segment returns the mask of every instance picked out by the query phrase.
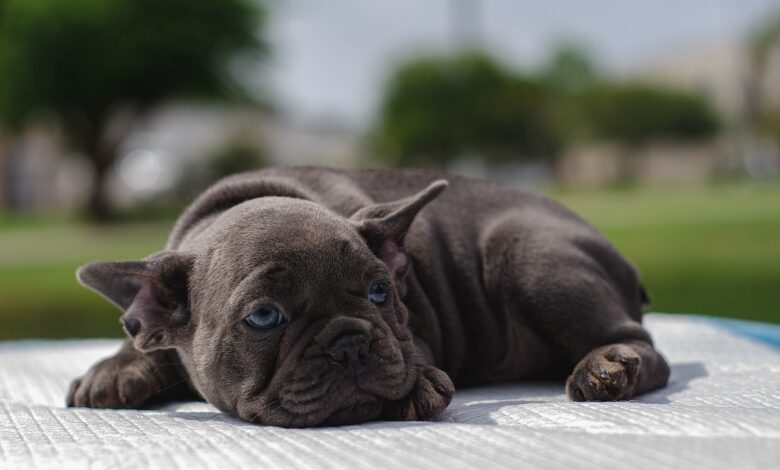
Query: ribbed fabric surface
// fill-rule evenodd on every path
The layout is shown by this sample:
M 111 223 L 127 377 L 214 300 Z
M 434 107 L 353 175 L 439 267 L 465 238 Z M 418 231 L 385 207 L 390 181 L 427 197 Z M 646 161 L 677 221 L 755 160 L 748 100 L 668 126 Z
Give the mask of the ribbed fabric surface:
M 113 340 L 67 341 L 26 341 L 0 344 L 0 468 L 16 469 L 37 468 L 149 468 L 193 470 L 203 468 L 344 468 L 353 469 L 560 468 L 741 468 L 778 468 L 780 460 L 780 350 L 742 337 L 703 318 L 648 315 L 645 322 L 672 366 L 671 384 L 665 389 L 623 403 L 573 403 L 565 400 L 562 384 L 514 384 L 458 391 L 442 423 L 380 422 L 350 427 L 294 430 L 253 425 L 229 418 L 204 403 L 181 403 L 150 411 L 119 411 L 64 408 L 64 397 L 68 384 L 96 360 L 112 353 L 119 345 Z

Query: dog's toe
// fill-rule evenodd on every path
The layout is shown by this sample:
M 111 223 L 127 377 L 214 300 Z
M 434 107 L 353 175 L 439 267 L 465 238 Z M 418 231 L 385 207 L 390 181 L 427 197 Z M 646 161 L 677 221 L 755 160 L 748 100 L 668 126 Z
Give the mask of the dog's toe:
M 384 413 L 384 419 L 410 421 L 427 421 L 439 418 L 451 401 L 454 391 L 454 386 L 448 375 L 441 370 L 431 367 L 420 367 L 418 371 L 418 378 L 408 396 L 400 400 L 387 404 Z
M 611 345 L 594 350 L 578 363 L 573 372 L 566 381 L 566 394 L 572 401 L 610 401 L 627 399 L 631 397 L 637 382 L 641 361 L 639 355 L 627 345 Z
M 151 397 L 154 392 L 154 388 L 151 380 L 142 373 L 136 371 L 130 372 L 123 377 L 119 379 L 118 394 L 119 400 L 124 407 L 133 408 L 137 408 L 141 406 Z
M 113 357 L 100 362 L 88 371 L 86 375 L 73 382 L 67 396 L 67 405 L 71 407 L 114 408 L 137 408 L 142 406 L 152 395 L 159 386 L 156 378 L 146 362 L 124 362 L 120 359 Z

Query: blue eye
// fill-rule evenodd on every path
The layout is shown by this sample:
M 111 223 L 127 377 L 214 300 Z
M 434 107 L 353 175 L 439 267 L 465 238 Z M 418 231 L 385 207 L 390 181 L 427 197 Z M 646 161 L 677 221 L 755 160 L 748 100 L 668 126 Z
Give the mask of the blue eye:
M 258 308 L 245 318 L 246 323 L 255 328 L 264 329 L 274 328 L 282 323 L 284 319 L 279 309 L 271 305 L 265 305 Z
M 385 282 L 381 281 L 373 284 L 369 289 L 368 297 L 371 302 L 377 305 L 382 305 L 386 303 L 389 295 L 389 285 Z

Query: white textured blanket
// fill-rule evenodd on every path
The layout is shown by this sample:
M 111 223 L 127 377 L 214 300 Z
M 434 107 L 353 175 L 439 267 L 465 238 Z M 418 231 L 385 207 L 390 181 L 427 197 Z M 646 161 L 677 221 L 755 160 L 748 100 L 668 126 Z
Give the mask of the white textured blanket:
M 458 391 L 443 423 L 377 423 L 337 428 L 292 430 L 252 425 L 231 419 L 202 403 L 177 404 L 155 411 L 119 411 L 63 408 L 66 385 L 99 358 L 116 350 L 116 340 L 0 343 L 0 468 L 136 468 L 193 469 L 218 467 L 289 468 L 407 468 L 609 468 L 780 468 L 780 351 L 729 332 L 702 318 L 649 315 L 645 320 L 658 345 L 672 365 L 672 381 L 667 388 L 625 403 L 572 403 L 565 400 L 561 385 L 519 384 Z

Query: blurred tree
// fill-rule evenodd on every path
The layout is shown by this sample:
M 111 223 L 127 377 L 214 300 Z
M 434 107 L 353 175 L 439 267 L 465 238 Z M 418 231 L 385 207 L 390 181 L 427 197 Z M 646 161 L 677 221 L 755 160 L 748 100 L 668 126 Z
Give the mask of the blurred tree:
M 652 140 L 662 138 L 681 140 L 694 140 L 710 137 L 718 130 L 719 122 L 717 115 L 707 101 L 696 95 L 676 90 L 651 85 L 634 83 L 618 84 L 601 83 L 590 87 L 573 96 L 569 110 L 574 116 L 566 120 L 578 122 L 578 130 L 587 138 L 603 140 L 612 140 L 633 146 L 643 145 Z
M 206 97 L 248 97 L 231 71 L 238 58 L 261 58 L 267 49 L 259 34 L 264 18 L 263 9 L 253 0 L 2 0 L 0 4 L 0 120 L 11 126 L 21 127 L 36 112 L 49 112 L 58 116 L 73 147 L 88 156 L 94 170 L 94 181 L 87 209 L 94 218 L 103 219 L 111 214 L 105 196 L 105 179 L 115 160 L 117 147 L 132 125 L 154 105 L 173 96 Z
M 539 78 L 554 95 L 555 99 L 551 101 L 550 115 L 558 134 L 565 145 L 569 146 L 577 141 L 582 135 L 587 134 L 587 117 L 580 113 L 575 105 L 577 95 L 599 84 L 602 80 L 601 75 L 590 55 L 584 47 L 574 42 L 563 42 L 553 49 L 550 55 L 537 74 Z
M 541 82 L 511 73 L 486 55 L 478 52 L 468 52 L 453 57 L 416 59 L 401 66 L 390 81 L 382 101 L 379 122 L 373 138 L 378 151 L 397 165 L 426 165 L 441 166 L 463 155 L 477 155 L 490 162 L 504 161 L 527 156 L 553 156 L 558 149 L 558 140 L 549 114 L 551 95 Z
M 556 47 L 548 60 L 542 67 L 540 77 L 549 87 L 557 92 L 568 94 L 581 91 L 586 88 L 593 85 L 599 78 L 600 74 L 587 50 L 580 45 L 572 42 L 565 42 Z
M 262 168 L 267 162 L 267 157 L 258 145 L 250 140 L 239 136 L 231 141 L 227 145 L 208 156 L 204 162 L 194 162 L 182 172 L 180 177 L 176 184 L 175 195 L 177 202 L 189 202 L 202 191 L 221 178 L 238 173 Z

